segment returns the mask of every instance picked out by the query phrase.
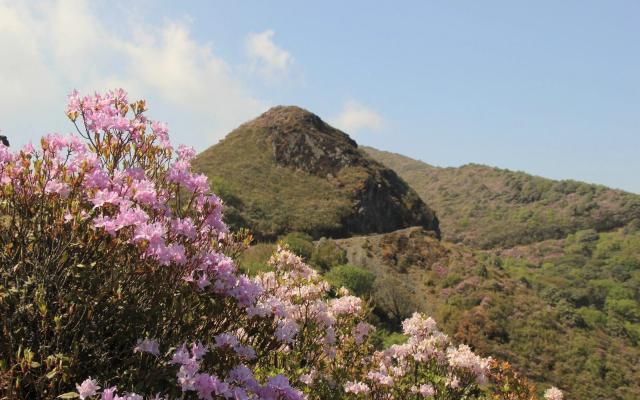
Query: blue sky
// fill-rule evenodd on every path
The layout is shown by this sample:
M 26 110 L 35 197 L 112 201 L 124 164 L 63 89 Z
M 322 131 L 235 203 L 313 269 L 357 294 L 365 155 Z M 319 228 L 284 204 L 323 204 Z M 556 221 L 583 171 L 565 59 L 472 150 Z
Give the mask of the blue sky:
M 640 1 L 453 1 L 379 2 L 363 1 L 266 1 L 132 2 L 0 2 L 0 51 L 6 55 L 0 63 L 0 128 L 17 143 L 35 139 L 44 132 L 70 130 L 63 116 L 64 97 L 74 86 L 82 90 L 100 90 L 122 85 L 134 95 L 148 98 L 152 117 L 169 122 L 174 140 L 204 149 L 240 123 L 277 104 L 295 104 L 307 108 L 351 134 L 360 143 L 404 154 L 440 166 L 458 166 L 472 161 L 559 179 L 577 179 L 640 192 Z

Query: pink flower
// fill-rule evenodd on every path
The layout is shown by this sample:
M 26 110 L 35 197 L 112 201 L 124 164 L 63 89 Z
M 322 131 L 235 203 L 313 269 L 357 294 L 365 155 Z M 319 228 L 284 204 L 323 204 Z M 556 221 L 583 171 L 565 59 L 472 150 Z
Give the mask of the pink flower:
M 197 360 L 201 359 L 207 352 L 208 350 L 206 346 L 199 342 L 196 342 L 192 344 L 191 351 L 192 356 Z
M 189 364 L 192 360 L 188 350 L 187 349 L 185 344 L 184 343 L 181 347 L 176 350 L 172 358 L 171 363 L 173 364 L 177 364 L 184 365 Z
M 152 205 L 157 204 L 157 195 L 155 185 L 147 179 L 135 181 L 131 186 L 134 192 L 133 199 L 143 204 Z
M 344 387 L 345 391 L 345 392 L 349 393 L 360 394 L 365 394 L 369 393 L 371 389 L 370 390 L 369 386 L 364 383 L 360 382 L 347 382 Z
M 100 389 L 96 380 L 94 380 L 90 377 L 84 381 L 80 385 L 76 384 L 76 386 L 80 399 L 83 400 L 89 397 L 96 395 L 98 390 Z
M 276 338 L 280 341 L 286 343 L 292 343 L 293 339 L 298 332 L 299 328 L 298 324 L 293 321 L 288 320 L 286 321 L 280 321 L 277 326 L 275 333 Z
M 215 336 L 214 337 L 215 343 L 215 347 L 219 348 L 226 347 L 230 347 L 232 348 L 239 344 L 237 337 L 236 336 L 229 333 L 223 333 Z
M 393 383 L 393 378 L 383 373 L 379 372 L 370 372 L 367 374 L 367 378 L 375 382 L 380 385 L 385 386 L 391 386 Z
M 50 194 L 58 194 L 62 198 L 67 198 L 69 195 L 71 190 L 68 184 L 59 181 L 54 179 L 46 183 L 44 190 L 45 193 Z
M 120 201 L 120 197 L 118 193 L 108 190 L 98 190 L 94 196 L 89 200 L 94 204 L 94 208 L 98 208 L 103 206 L 106 204 L 112 204 L 117 205 Z
M 434 396 L 435 394 L 435 390 L 432 385 L 427 384 L 423 384 L 419 386 L 412 386 L 411 388 L 411 392 L 415 394 L 419 394 L 423 397 L 427 397 Z
M 544 394 L 544 398 L 547 400 L 563 400 L 563 392 L 557 388 L 556 387 L 552 387 L 548 389 L 547 389 Z
M 403 331 L 405 334 L 410 336 L 425 337 L 429 334 L 436 329 L 436 322 L 431 318 L 424 318 L 420 313 L 414 313 L 411 318 L 407 319 L 402 323 Z
M 108 175 L 104 171 L 100 169 L 94 169 L 86 175 L 82 185 L 86 188 L 93 189 L 104 189 L 110 184 L 110 180 Z
M 363 343 L 365 337 L 371 332 L 375 330 L 375 327 L 365 322 L 359 322 L 356 326 L 354 330 L 353 336 L 354 336 L 356 344 L 362 344 L 362 341 Z
M 179 145 L 177 151 L 179 159 L 185 161 L 189 161 L 195 157 L 196 153 L 195 149 L 191 147 L 183 145 Z
M 330 307 L 332 313 L 337 316 L 338 315 L 346 314 L 349 315 L 355 314 L 360 312 L 362 308 L 362 301 L 360 298 L 353 296 L 345 296 L 331 300 Z
M 144 340 L 139 338 L 136 345 L 134 348 L 134 352 L 145 352 L 157 356 L 159 355 L 159 346 L 157 340 L 151 339 L 146 338 Z
M 99 400 L 118 400 L 120 397 L 116 395 L 117 388 L 116 387 L 112 387 L 110 388 L 104 389 L 104 390 L 101 395 L 101 399 Z

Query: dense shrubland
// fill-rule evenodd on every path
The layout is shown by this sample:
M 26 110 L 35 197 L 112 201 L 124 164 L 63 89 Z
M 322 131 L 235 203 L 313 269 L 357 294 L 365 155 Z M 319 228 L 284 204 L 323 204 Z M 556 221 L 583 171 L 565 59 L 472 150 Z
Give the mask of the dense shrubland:
M 555 240 L 498 251 L 480 251 L 461 245 L 437 241 L 418 229 L 410 229 L 390 234 L 336 240 L 340 247 L 346 251 L 349 262 L 369 271 L 376 271 L 372 308 L 380 320 L 376 325 L 394 333 L 397 326 L 380 311 L 384 305 L 393 304 L 388 294 L 402 295 L 406 300 L 397 304 L 415 303 L 413 308 L 433 316 L 440 323 L 441 329 L 457 341 L 470 344 L 479 354 L 496 356 L 508 362 L 535 382 L 555 384 L 562 387 L 570 398 L 591 399 L 636 399 L 640 394 L 638 361 L 640 348 L 633 333 L 637 330 L 638 284 L 638 262 L 640 255 L 640 233 L 633 224 L 616 231 L 599 234 L 592 230 L 580 231 L 564 240 Z M 394 284 L 384 284 L 389 274 Z M 382 340 L 387 344 L 394 334 Z M 405 269 L 408 257 L 412 261 Z
M 526 382 L 504 364 L 474 354 L 467 346 L 453 344 L 432 319 L 416 313 L 402 323 L 405 339 L 388 348 L 377 351 L 366 303 L 343 288 L 332 288 L 304 260 L 285 248 L 278 248 L 265 265 L 253 265 L 250 277 L 237 268 L 234 260 L 250 235 L 230 232 L 222 219 L 222 202 L 210 192 L 206 177 L 190 172 L 191 149 L 171 146 L 165 125 L 147 119 L 144 101 L 130 103 L 122 90 L 81 98 L 76 92 L 70 96 L 67 114 L 78 130 L 71 136 L 47 135 L 37 148 L 30 145 L 13 153 L 0 144 L 0 324 L 0 398 L 51 399 L 56 397 L 106 400 L 154 398 L 245 399 L 396 399 L 419 398 L 452 399 L 532 399 L 536 396 Z M 306 257 L 325 260 L 327 268 L 334 268 L 344 260 L 333 242 L 311 248 L 299 240 L 296 250 Z M 362 271 L 344 268 L 334 272 L 334 278 L 364 293 L 371 287 Z M 546 399 L 561 400 L 562 394 L 553 388 L 546 391 Z

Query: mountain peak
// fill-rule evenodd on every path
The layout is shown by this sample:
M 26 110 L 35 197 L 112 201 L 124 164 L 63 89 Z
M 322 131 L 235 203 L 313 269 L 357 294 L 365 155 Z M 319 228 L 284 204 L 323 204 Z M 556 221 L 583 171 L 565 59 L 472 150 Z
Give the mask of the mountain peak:
M 241 128 L 262 130 L 265 135 L 265 140 L 269 143 L 276 161 L 281 165 L 291 167 L 321 176 L 333 175 L 339 170 L 347 166 L 362 164 L 363 155 L 358 151 L 358 144 L 345 133 L 332 127 L 315 114 L 296 106 L 275 106 L 255 119 L 242 125 Z
M 288 231 L 304 231 L 317 238 L 321 236 L 342 237 L 354 234 L 380 233 L 413 226 L 422 226 L 439 235 L 438 221 L 434 213 L 405 182 L 392 171 L 372 159 L 359 149 L 357 143 L 345 133 L 332 127 L 315 114 L 296 106 L 277 106 L 254 119 L 241 125 L 221 141 L 198 156 L 193 166 L 210 177 L 212 182 L 219 182 L 217 190 L 226 201 L 228 221 L 234 218 L 236 227 L 248 227 L 260 238 L 273 238 Z
M 251 125 L 255 125 L 264 127 L 277 126 L 281 128 L 289 126 L 294 127 L 301 124 L 313 126 L 319 128 L 326 124 L 318 116 L 303 108 L 296 106 L 291 106 L 279 105 L 271 108 L 253 120 L 245 123 Z

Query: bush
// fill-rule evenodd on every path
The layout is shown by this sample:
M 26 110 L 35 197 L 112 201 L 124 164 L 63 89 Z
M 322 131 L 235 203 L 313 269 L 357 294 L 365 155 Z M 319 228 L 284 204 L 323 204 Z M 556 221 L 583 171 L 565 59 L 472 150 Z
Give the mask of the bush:
M 412 315 L 418 308 L 417 304 L 410 289 L 405 282 L 390 274 L 386 274 L 375 281 L 373 297 L 375 306 L 387 319 L 393 328 L 399 326 L 402 320 Z
M 362 268 L 352 265 L 347 264 L 334 267 L 327 273 L 324 276 L 328 283 L 337 289 L 344 287 L 348 289 L 357 296 L 364 297 L 369 297 L 372 293 L 374 282 L 376 278 L 374 274 Z
M 289 249 L 297 255 L 306 261 L 309 261 L 313 252 L 314 248 L 313 240 L 311 236 L 305 233 L 297 232 L 292 232 L 280 238 L 281 241 L 286 244 Z
M 337 265 L 348 263 L 347 262 L 346 252 L 342 249 L 334 242 L 325 238 L 321 238 L 318 242 L 315 247 L 310 258 L 310 264 L 322 271 L 327 271 Z

